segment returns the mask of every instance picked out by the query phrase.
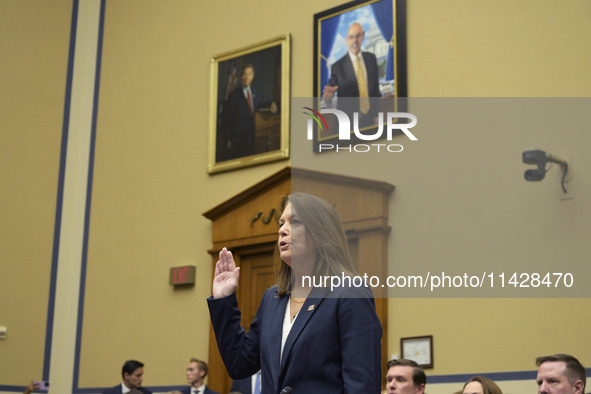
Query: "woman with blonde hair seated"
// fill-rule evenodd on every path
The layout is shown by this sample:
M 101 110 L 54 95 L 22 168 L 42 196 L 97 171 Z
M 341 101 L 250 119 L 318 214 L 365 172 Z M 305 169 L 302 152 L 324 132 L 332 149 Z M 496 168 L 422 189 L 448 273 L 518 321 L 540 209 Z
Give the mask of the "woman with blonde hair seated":
M 463 394 L 502 394 L 502 392 L 498 385 L 493 381 L 485 377 L 481 376 L 476 376 L 471 378 L 468 382 L 466 382 L 463 388 Z

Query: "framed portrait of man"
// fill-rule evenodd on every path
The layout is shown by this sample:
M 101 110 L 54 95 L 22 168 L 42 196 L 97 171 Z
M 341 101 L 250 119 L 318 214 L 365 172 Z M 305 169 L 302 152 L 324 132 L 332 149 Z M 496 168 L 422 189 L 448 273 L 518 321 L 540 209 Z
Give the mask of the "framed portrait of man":
M 289 158 L 290 63 L 290 35 L 285 35 L 216 56 L 211 59 L 211 85 L 209 158 L 208 171 L 211 174 Z
M 314 68 L 313 93 L 319 109 L 337 109 L 346 113 L 352 120 L 354 112 L 358 117 L 359 129 L 371 129 L 377 126 L 380 112 L 396 112 L 401 110 L 398 106 L 398 98 L 407 97 L 405 0 L 356 0 L 314 15 Z M 317 128 L 314 136 L 315 148 L 319 143 L 334 141 L 338 134 L 338 128 L 330 127 Z M 329 122 L 332 117 L 326 117 Z

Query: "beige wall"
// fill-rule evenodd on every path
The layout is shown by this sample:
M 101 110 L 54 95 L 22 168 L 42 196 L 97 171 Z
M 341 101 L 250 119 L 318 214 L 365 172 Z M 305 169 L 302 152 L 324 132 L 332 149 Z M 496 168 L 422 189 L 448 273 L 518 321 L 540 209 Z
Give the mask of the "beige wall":
M 448 2 L 439 2 L 427 0 L 409 0 L 408 5 L 409 96 L 418 97 L 540 97 L 588 97 L 591 78 L 586 70 L 589 60 L 589 55 L 585 48 L 591 36 L 591 27 L 582 21 L 590 14 L 591 4 L 572 0 L 558 2 L 554 0 L 532 1 L 497 1 L 475 2 L 467 0 L 455 0 Z
M 209 59 L 214 55 L 287 33 L 292 35 L 292 97 L 308 97 L 312 90 L 313 14 L 338 5 L 341 1 L 258 1 L 256 7 L 237 1 L 225 2 L 110 0 L 106 9 L 81 350 L 80 387 L 103 387 L 120 381 L 120 367 L 124 359 L 137 358 L 146 363 L 145 386 L 184 384 L 184 369 L 189 357 L 207 358 L 209 321 L 205 299 L 210 293 L 210 223 L 200 214 L 290 163 L 286 161 L 211 176 L 207 174 L 209 95 Z M 70 1 L 14 3 L 1 1 L 2 53 L 12 53 L 2 64 L 2 94 L 0 144 L 1 179 L 0 324 L 9 327 L 9 339 L 0 342 L 0 384 L 21 385 L 41 374 L 49 271 L 51 260 L 71 11 Z M 454 258 L 458 240 L 453 231 L 468 235 L 469 256 L 478 256 L 485 244 L 466 229 L 480 218 L 461 214 L 466 202 L 476 200 L 484 218 L 509 217 L 511 226 L 495 223 L 499 236 L 494 247 L 503 249 L 506 257 L 525 253 L 514 239 L 522 234 L 522 223 L 572 225 L 568 257 L 585 261 L 590 187 L 582 178 L 574 178 L 575 198 L 560 205 L 555 198 L 534 201 L 534 207 L 554 213 L 538 218 L 532 209 L 522 209 L 533 196 L 531 185 L 521 180 L 520 153 L 533 145 L 570 151 L 578 175 L 591 166 L 584 149 L 591 142 L 582 129 L 554 132 L 528 130 L 517 136 L 489 133 L 473 138 L 458 134 L 456 146 L 442 136 L 423 137 L 407 156 L 401 156 L 386 180 L 397 187 L 391 202 L 391 260 Z M 587 1 L 535 1 L 408 0 L 408 94 L 415 97 L 590 96 L 591 3 Z M 398 353 L 399 337 L 426 334 L 435 336 L 436 367 L 429 375 L 532 370 L 535 355 L 561 351 L 574 353 L 589 366 L 588 312 L 589 300 L 397 299 L 390 301 L 390 353 Z M 197 265 L 197 286 L 177 292 L 168 285 L 168 268 L 186 264 Z M 477 162 L 469 151 L 476 146 L 504 148 L 503 160 Z M 483 190 L 473 186 L 470 170 L 516 178 L 494 178 Z M 556 232 L 535 230 L 545 243 L 555 242 Z M 568 337 L 561 335 L 563 319 L 574 318 Z M 421 218 L 427 206 L 440 215 Z M 446 393 L 450 386 L 441 385 L 428 391 Z M 311 166 L 321 167 L 323 162 L 310 154 Z M 486 255 L 482 264 L 495 264 L 495 255 Z M 484 158 L 493 159 L 496 153 L 485 149 Z M 307 163 L 307 153 L 293 162 Z M 435 159 L 440 177 L 432 176 Z M 352 169 L 350 173 L 364 177 L 363 171 Z M 554 190 L 547 180 L 540 187 Z M 471 167 L 457 172 L 466 161 Z M 468 352 L 468 343 L 479 345 Z
M 0 384 L 22 384 L 43 373 L 43 358 L 46 338 L 45 334 L 57 193 L 62 125 L 72 2 L 51 2 L 35 1 L 28 3 L 1 1 L 0 6 L 0 52 L 2 56 L 0 79 L 0 216 L 0 325 L 8 328 L 8 339 L 0 341 Z

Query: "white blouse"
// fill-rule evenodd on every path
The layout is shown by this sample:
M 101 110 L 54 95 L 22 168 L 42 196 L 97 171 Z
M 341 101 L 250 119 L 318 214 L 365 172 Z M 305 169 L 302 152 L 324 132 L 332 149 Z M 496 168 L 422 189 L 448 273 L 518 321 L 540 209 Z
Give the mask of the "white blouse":
M 288 336 L 295 320 L 299 314 L 299 311 L 298 313 L 294 319 L 292 323 L 291 318 L 291 304 L 290 300 L 289 300 L 286 305 L 283 324 L 281 349 L 280 360 L 282 360 L 283 350 Z

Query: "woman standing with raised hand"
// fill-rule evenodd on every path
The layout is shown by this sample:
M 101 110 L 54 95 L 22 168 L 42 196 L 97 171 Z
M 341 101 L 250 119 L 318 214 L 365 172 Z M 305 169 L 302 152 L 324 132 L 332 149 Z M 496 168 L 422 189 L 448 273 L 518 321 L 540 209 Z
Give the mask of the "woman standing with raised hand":
M 378 394 L 381 387 L 381 326 L 377 316 L 371 291 L 367 288 L 342 288 L 334 289 L 312 287 L 302 280 L 304 276 L 355 275 L 348 250 L 346 237 L 340 219 L 332 206 L 320 198 L 304 193 L 294 193 L 283 200 L 278 242 L 281 264 L 276 284 L 264 293 L 255 318 L 246 334 L 240 325 L 240 316 L 235 293 L 237 288 L 240 268 L 236 266 L 231 252 L 224 248 L 216 265 L 213 287 L 213 296 L 207 300 L 220 353 L 232 380 L 245 378 L 262 369 L 262 394 L 276 394 L 288 387 L 296 394 L 341 393 Z

